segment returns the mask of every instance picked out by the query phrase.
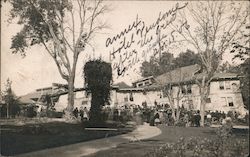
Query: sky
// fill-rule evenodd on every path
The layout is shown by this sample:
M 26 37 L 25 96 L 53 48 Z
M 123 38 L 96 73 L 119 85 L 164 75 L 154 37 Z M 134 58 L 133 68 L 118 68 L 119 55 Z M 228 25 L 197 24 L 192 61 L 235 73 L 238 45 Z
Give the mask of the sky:
M 144 60 L 148 60 L 151 55 L 153 55 L 151 50 L 148 50 L 148 46 L 138 46 L 143 43 L 142 39 L 136 32 L 137 28 L 132 28 L 133 22 L 140 21 L 140 27 L 143 21 L 148 26 L 156 22 L 157 18 L 161 15 L 176 7 L 177 1 L 105 1 L 105 4 L 111 8 L 110 11 L 102 16 L 101 20 L 106 21 L 110 25 L 108 29 L 103 30 L 94 37 L 92 42 L 92 47 L 87 48 L 84 52 L 81 53 L 77 66 L 75 87 L 83 87 L 83 78 L 82 69 L 86 61 L 90 58 L 97 58 L 101 57 L 104 61 L 111 62 L 114 70 L 113 80 L 115 83 L 123 81 L 129 84 L 140 78 L 140 65 Z M 67 83 L 61 77 L 53 60 L 42 46 L 36 46 L 28 49 L 26 57 L 16 54 L 12 54 L 10 49 L 11 43 L 11 39 L 22 27 L 14 23 L 8 23 L 8 19 L 10 7 L 10 4 L 3 4 L 1 12 L 1 62 L 1 90 L 3 90 L 5 83 L 8 77 L 12 82 L 12 90 L 18 95 L 23 95 L 39 88 L 48 87 L 52 85 L 52 83 Z M 111 39 L 118 34 L 129 28 L 132 30 L 125 34 L 122 38 L 111 43 L 107 43 L 108 39 Z M 175 47 L 173 52 L 175 56 L 186 49 L 186 48 Z M 154 40 L 156 40 L 155 29 L 149 31 L 148 36 L 153 36 Z M 179 7 L 185 6 L 185 2 L 179 2 Z M 230 60 L 230 56 L 227 55 L 226 60 Z M 150 41 L 149 44 L 153 45 L 154 41 Z M 172 16 L 168 16 L 168 20 L 170 20 Z M 163 31 L 167 34 L 167 29 Z M 122 47 L 123 41 L 125 46 Z

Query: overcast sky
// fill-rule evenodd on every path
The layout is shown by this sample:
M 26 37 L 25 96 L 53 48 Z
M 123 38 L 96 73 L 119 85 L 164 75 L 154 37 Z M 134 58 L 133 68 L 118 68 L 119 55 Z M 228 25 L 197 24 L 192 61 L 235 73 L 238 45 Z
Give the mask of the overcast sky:
M 4 4 L 1 11 L 2 20 L 1 25 L 2 32 L 1 33 L 1 88 L 9 77 L 12 82 L 12 88 L 17 95 L 23 95 L 38 88 L 47 87 L 51 86 L 52 83 L 66 83 L 60 76 L 55 64 L 43 47 L 36 46 L 27 50 L 27 56 L 24 58 L 16 54 L 12 54 L 10 48 L 12 36 L 16 34 L 20 30 L 21 26 L 14 24 L 9 24 L 7 21 L 8 17 L 9 5 Z M 135 20 L 136 22 L 136 17 L 147 24 L 154 23 L 158 17 L 160 12 L 164 13 L 175 7 L 177 2 L 165 1 L 105 1 L 106 4 L 111 7 L 111 11 L 105 14 L 106 15 L 101 18 L 108 23 L 111 29 L 103 30 L 101 33 L 97 34 L 92 42 L 94 48 L 89 48 L 85 51 L 82 54 L 79 58 L 76 75 L 76 87 L 83 87 L 82 68 L 88 58 L 96 58 L 100 57 L 106 61 L 110 61 L 110 52 L 118 47 L 120 43 L 115 43 L 109 46 L 105 46 L 107 39 L 114 36 L 122 31 L 130 25 L 132 25 Z M 140 71 L 139 66 L 142 61 L 149 58 L 150 54 L 147 55 L 143 54 L 143 49 L 137 49 L 136 56 L 134 60 L 136 63 L 131 65 L 132 59 L 128 62 L 124 64 L 130 64 L 130 65 L 124 74 L 118 77 L 116 71 L 114 73 L 114 81 L 116 82 L 123 81 L 128 83 L 128 84 L 135 80 L 140 78 L 139 71 Z M 119 55 L 117 55 L 113 59 L 111 56 L 116 65 L 119 61 Z M 173 53 L 177 54 L 185 50 L 176 48 Z M 129 51 L 128 54 L 136 54 L 132 51 L 134 47 L 133 46 L 125 51 Z M 127 36 L 126 40 L 130 40 L 131 34 Z M 185 2 L 180 2 L 179 5 L 184 6 Z M 227 56 L 226 60 L 230 60 L 230 56 Z M 135 42 L 138 42 L 137 38 L 135 36 Z M 137 62 L 136 58 L 140 60 Z

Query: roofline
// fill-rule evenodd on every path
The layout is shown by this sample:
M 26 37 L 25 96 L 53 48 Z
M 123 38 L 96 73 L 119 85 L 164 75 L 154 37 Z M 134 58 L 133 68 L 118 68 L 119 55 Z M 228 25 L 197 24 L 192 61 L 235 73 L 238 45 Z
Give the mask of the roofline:
M 214 82 L 222 80 L 239 80 L 239 77 L 237 76 L 235 77 L 217 77 L 212 79 L 211 82 Z M 179 84 L 186 84 L 192 82 L 190 83 L 195 83 L 195 78 L 192 78 L 194 79 L 184 81 L 176 82 L 170 82 L 165 84 L 165 85 L 168 84 L 178 85 Z M 198 78 L 196 79 L 200 80 L 203 78 Z
M 143 81 L 147 79 L 153 78 L 154 80 L 154 76 L 147 76 L 149 77 L 142 78 L 137 80 L 131 83 L 133 84 L 137 83 L 141 81 Z

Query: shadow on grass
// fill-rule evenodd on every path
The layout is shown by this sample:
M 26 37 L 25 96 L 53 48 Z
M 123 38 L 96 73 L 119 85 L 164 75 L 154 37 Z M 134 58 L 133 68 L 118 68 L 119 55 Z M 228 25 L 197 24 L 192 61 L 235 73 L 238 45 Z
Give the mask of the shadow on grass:
M 10 156 L 35 151 L 62 146 L 101 138 L 105 138 L 108 132 L 108 136 L 114 136 L 126 133 L 133 130 L 131 128 L 127 129 L 123 129 L 116 131 L 98 131 L 90 130 L 92 131 L 85 130 L 82 124 L 72 124 L 61 122 L 50 122 L 52 123 L 35 124 L 37 125 L 31 124 L 22 126 L 4 125 L 1 126 L 1 155 Z

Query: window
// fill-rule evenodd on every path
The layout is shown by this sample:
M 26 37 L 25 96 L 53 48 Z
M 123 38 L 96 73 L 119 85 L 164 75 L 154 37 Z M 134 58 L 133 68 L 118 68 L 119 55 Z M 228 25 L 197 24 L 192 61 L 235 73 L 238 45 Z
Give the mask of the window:
M 148 81 L 144 83 L 146 84 L 144 85 L 150 85 L 150 82 Z
M 236 83 L 232 83 L 232 88 L 235 92 L 237 89 L 237 84 Z
M 139 87 L 143 86 L 143 83 L 139 83 L 138 86 Z
M 206 103 L 211 103 L 211 98 L 207 98 L 206 101 Z
M 228 106 L 232 107 L 233 105 L 234 107 L 233 98 L 231 97 L 227 97 L 228 102 Z
M 187 85 L 187 93 L 191 94 L 192 93 L 191 86 L 192 85 Z
M 221 81 L 219 83 L 219 88 L 220 90 L 224 90 L 224 83 L 225 82 Z
M 130 98 L 129 96 L 130 101 L 134 101 L 133 96 L 132 92 L 131 94 L 130 92 Z
M 221 97 L 221 100 L 222 106 L 227 106 L 227 104 L 226 97 Z
M 124 100 L 126 102 L 128 102 L 128 97 L 125 97 Z
M 226 90 L 227 90 L 231 89 L 230 82 L 231 81 L 225 81 L 225 86 Z
M 182 94 L 186 94 L 186 90 L 185 86 L 181 86 L 181 88 Z

